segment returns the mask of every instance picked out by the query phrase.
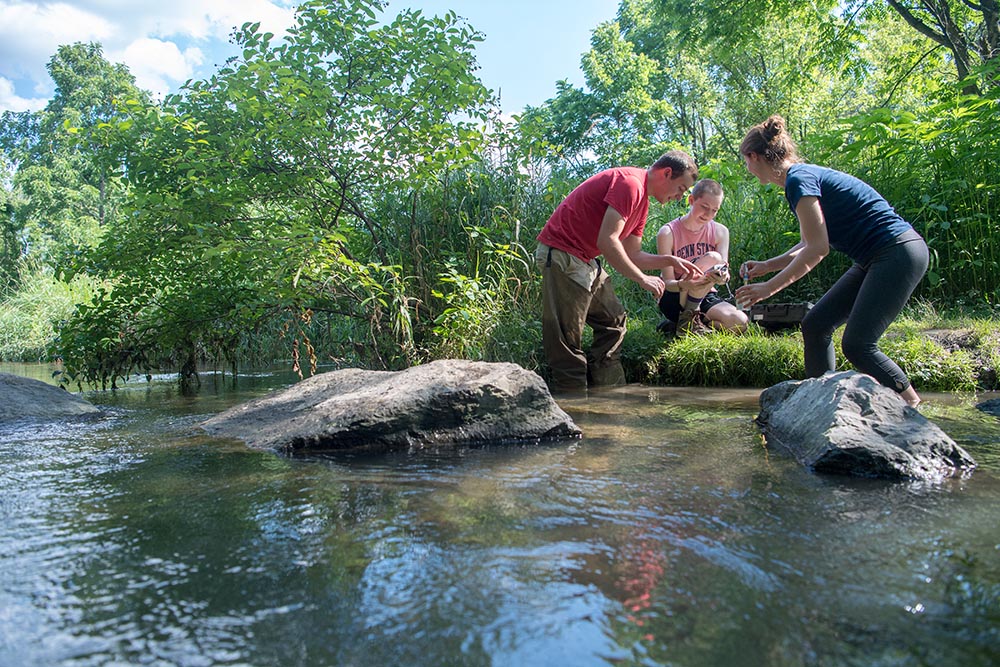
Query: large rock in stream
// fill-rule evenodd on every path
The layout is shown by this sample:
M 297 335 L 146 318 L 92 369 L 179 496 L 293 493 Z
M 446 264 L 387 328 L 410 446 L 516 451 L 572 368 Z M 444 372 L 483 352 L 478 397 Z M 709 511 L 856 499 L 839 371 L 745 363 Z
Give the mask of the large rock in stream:
M 760 413 L 757 418 L 768 443 L 788 452 L 804 465 L 816 472 L 896 479 L 938 480 L 959 473 L 970 471 L 977 465 L 972 458 L 937 426 L 907 404 L 898 394 L 866 375 L 852 371 L 828 373 L 820 378 L 780 383 L 764 391 L 760 398 Z
M 100 412 L 98 408 L 81 397 L 70 393 L 64 389 L 38 380 L 7 373 L 0 373 L 0 422 L 9 421 L 23 418 L 44 419 L 56 419 L 94 414 Z
M 442 360 L 396 372 L 346 369 L 319 374 L 290 387 L 227 410 L 201 423 L 209 434 L 240 439 L 251 447 L 282 452 L 346 450 L 393 450 L 468 444 L 527 442 L 581 436 L 581 431 L 555 402 L 541 377 L 515 364 Z

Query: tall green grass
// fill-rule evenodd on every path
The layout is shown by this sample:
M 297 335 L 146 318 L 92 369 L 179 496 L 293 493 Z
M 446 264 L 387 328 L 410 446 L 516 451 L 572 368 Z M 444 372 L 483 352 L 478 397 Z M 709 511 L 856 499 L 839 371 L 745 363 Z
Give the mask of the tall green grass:
M 795 334 L 769 335 L 753 324 L 745 334 L 714 332 L 710 335 L 676 338 L 664 336 L 645 323 L 631 327 L 623 351 L 623 359 L 629 380 L 658 385 L 691 386 L 765 387 L 790 379 L 801 379 L 804 375 L 804 368 L 801 337 Z
M 539 278 L 534 263 L 535 237 L 558 201 L 541 180 L 521 171 L 516 163 L 506 163 L 500 150 L 501 159 L 485 159 L 479 166 L 443 174 L 439 182 L 426 184 L 401 199 L 386 198 L 378 202 L 376 217 L 382 221 L 387 246 L 404 287 L 405 316 L 412 338 L 411 362 L 446 357 L 494 361 L 514 361 L 532 369 L 540 366 L 540 321 Z
M 48 356 L 47 349 L 54 340 L 59 324 L 71 315 L 77 304 L 89 302 L 95 294 L 95 281 L 81 276 L 67 283 L 59 280 L 46 272 L 35 271 L 24 278 L 19 289 L 0 302 L 0 359 L 11 361 L 46 361 Z

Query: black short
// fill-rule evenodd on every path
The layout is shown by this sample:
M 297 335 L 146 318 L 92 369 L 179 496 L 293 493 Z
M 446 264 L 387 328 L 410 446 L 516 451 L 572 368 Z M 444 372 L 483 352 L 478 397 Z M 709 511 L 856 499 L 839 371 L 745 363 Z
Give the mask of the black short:
M 659 303 L 659 308 L 664 317 L 673 322 L 677 321 L 681 311 L 680 302 L 680 292 L 664 291 Z M 711 291 L 702 300 L 700 306 L 700 312 L 707 314 L 710 309 L 725 301 L 719 295 L 717 291 Z

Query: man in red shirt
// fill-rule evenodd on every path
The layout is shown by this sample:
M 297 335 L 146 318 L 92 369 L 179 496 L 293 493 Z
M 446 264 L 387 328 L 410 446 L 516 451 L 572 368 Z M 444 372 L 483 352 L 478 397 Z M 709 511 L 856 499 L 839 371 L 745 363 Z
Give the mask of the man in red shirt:
M 634 281 L 659 299 L 665 287 L 660 276 L 643 273 L 671 267 L 682 277 L 701 277 L 702 271 L 692 263 L 671 255 L 658 255 L 642 252 L 641 241 L 647 218 L 650 196 L 661 203 L 682 199 L 698 177 L 697 165 L 689 155 L 681 151 L 669 151 L 648 168 L 620 167 L 602 171 L 583 182 L 564 199 L 539 233 L 536 257 L 543 274 L 543 347 L 552 373 L 551 386 L 554 391 L 584 391 L 588 385 L 617 385 L 626 382 L 620 360 L 620 349 L 626 329 L 626 314 L 598 257 L 602 255 L 617 272 Z M 586 353 L 581 349 L 584 324 L 590 325 L 594 332 L 592 346 Z

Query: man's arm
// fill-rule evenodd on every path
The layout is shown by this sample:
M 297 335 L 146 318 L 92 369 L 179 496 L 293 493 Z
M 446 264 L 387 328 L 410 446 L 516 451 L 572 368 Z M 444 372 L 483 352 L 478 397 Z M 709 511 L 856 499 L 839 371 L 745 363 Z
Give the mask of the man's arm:
M 703 277 L 703 271 L 693 263 L 670 254 L 655 254 L 647 253 L 641 250 L 641 239 L 631 234 L 621 243 L 629 260 L 641 270 L 663 270 L 670 266 L 678 281 L 693 280 Z
M 635 282 L 659 298 L 664 290 L 664 282 L 658 277 L 645 274 L 632 257 L 635 251 L 632 240 L 635 246 L 639 246 L 639 238 L 630 235 L 623 244 L 619 237 L 625 226 L 625 219 L 617 210 L 609 206 L 606 210 L 598 236 L 597 245 L 602 254 L 610 265 L 616 269 L 620 274 Z M 661 269 L 665 265 L 661 262 L 655 265 L 647 265 L 646 269 Z M 649 257 L 658 257 L 653 254 Z
M 664 283 L 661 278 L 644 274 L 643 270 L 661 270 L 670 265 L 681 279 L 689 277 L 699 277 L 704 274 L 699 268 L 689 261 L 670 255 L 655 255 L 641 251 L 641 238 L 630 234 L 623 242 L 619 237 L 625 226 L 625 218 L 610 205 L 606 211 L 598 236 L 597 245 L 601 253 L 616 270 L 660 298 L 664 289 Z

